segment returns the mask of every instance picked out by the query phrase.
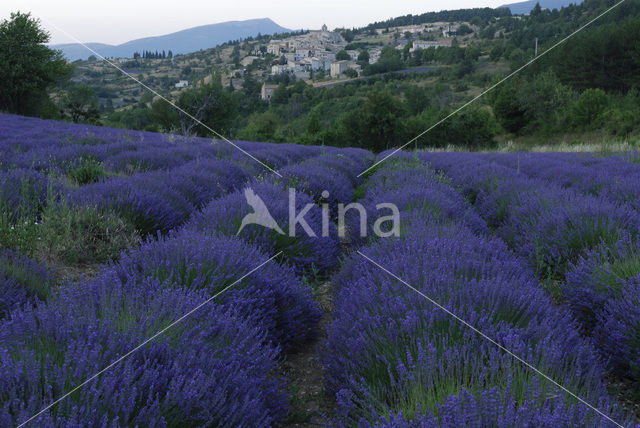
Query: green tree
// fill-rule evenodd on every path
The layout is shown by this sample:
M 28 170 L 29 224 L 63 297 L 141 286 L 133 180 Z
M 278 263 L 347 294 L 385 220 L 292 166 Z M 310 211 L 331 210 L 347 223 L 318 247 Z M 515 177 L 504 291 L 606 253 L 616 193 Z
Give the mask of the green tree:
M 549 71 L 539 74 L 526 80 L 522 80 L 516 95 L 519 108 L 524 111 L 527 125 L 538 130 L 549 130 L 561 124 L 572 102 L 575 98 L 574 92 L 568 87 L 562 84 L 553 72 Z
M 396 49 L 390 46 L 386 46 L 382 49 L 378 63 L 382 65 L 386 70 L 384 71 L 393 71 L 401 69 L 403 64 L 402 63 L 400 52 Z
M 351 68 L 349 68 L 344 72 L 345 76 L 350 78 L 354 78 L 358 77 L 358 73 L 355 69 Z
M 274 104 L 285 104 L 287 103 L 289 98 L 289 94 L 285 83 L 280 83 L 276 89 L 274 91 L 271 98 L 271 103 Z
M 428 91 L 425 87 L 420 86 L 416 85 L 410 85 L 404 92 L 405 103 L 407 107 L 408 112 L 413 115 L 416 115 L 422 112 L 426 108 L 428 107 L 431 101 Z
M 48 92 L 55 84 L 67 79 L 70 75 L 72 67 L 65 62 L 61 52 L 49 48 L 45 45 L 50 39 L 49 34 L 41 28 L 39 20 L 33 18 L 28 14 L 18 13 L 12 13 L 9 20 L 3 20 L 0 25 L 0 109 L 13 113 L 27 115 L 40 115 L 51 103 Z
M 89 85 L 74 85 L 68 89 L 67 93 L 62 98 L 62 107 L 65 115 L 69 116 L 74 123 L 90 123 L 94 124 L 98 123 L 100 118 L 99 107 L 99 100 L 94 90 Z
M 368 51 L 363 49 L 359 54 L 357 59 L 358 63 L 361 63 L 368 64 L 370 59 L 370 55 Z
M 336 60 L 350 60 L 351 58 L 351 56 L 344 50 L 340 50 L 336 55 Z
M 500 45 L 495 45 L 491 50 L 489 56 L 491 61 L 496 62 L 500 59 L 504 50 L 502 46 Z
M 348 113 L 342 121 L 342 127 L 345 145 L 363 147 L 376 152 L 380 152 L 397 144 L 402 135 L 402 125 L 399 119 L 404 113 L 397 99 L 392 96 L 388 91 L 372 91 L 368 96 L 363 106 Z
M 311 111 L 307 118 L 306 125 L 306 133 L 310 135 L 315 135 L 322 131 L 322 125 L 320 121 L 319 114 L 315 111 Z
M 272 111 L 268 110 L 266 112 L 252 116 L 249 121 L 248 125 L 239 133 L 239 137 L 246 140 L 255 141 L 274 141 L 275 137 L 280 121 L 279 117 Z
M 602 90 L 598 88 L 594 89 L 592 88 L 584 91 L 574 105 L 572 111 L 572 122 L 577 126 L 584 126 L 588 128 L 593 128 L 599 125 L 600 121 L 599 120 L 609 103 L 609 99 L 606 93 Z
M 213 73 L 211 83 L 199 86 L 187 91 L 182 92 L 178 101 L 178 106 L 215 131 L 223 135 L 228 134 L 232 123 L 237 114 L 237 105 L 235 97 L 229 92 L 223 88 L 219 75 Z M 180 114 L 180 124 L 181 132 L 186 135 L 196 135 L 208 137 L 215 136 L 210 131 L 188 116 Z
M 509 63 L 512 70 L 516 70 L 521 67 L 526 63 L 526 54 L 521 48 L 513 49 L 509 55 Z
M 493 108 L 496 119 L 504 129 L 510 132 L 515 133 L 519 131 L 526 125 L 527 121 L 525 116 L 526 112 L 520 105 L 518 101 L 516 84 L 511 81 L 504 85 L 495 92 L 493 103 Z
M 180 118 L 176 109 L 164 100 L 159 99 L 153 102 L 152 102 L 149 116 L 153 123 L 158 126 L 158 131 L 172 132 L 170 131 L 177 132 L 180 126 Z

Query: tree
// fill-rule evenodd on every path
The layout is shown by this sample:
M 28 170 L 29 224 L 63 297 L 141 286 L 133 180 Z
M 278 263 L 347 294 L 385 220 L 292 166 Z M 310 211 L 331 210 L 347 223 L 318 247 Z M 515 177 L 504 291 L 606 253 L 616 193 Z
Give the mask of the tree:
M 149 112 L 149 116 L 152 121 L 161 131 L 170 132 L 176 132 L 180 126 L 180 118 L 176 109 L 164 100 L 159 99 L 151 103 L 151 108 Z
M 61 52 L 49 48 L 45 45 L 50 39 L 49 34 L 41 28 L 39 20 L 33 18 L 28 14 L 12 13 L 9 20 L 3 20 L 0 25 L 0 109 L 13 113 L 27 115 L 39 115 L 45 106 L 51 104 L 48 91 L 55 84 L 70 77 L 72 67 L 65 62 Z
M 509 61 L 512 72 L 516 70 L 523 66 L 526 62 L 526 53 L 522 50 L 520 48 L 516 48 L 511 52 L 509 56 Z
M 426 108 L 430 105 L 431 100 L 427 89 L 424 87 L 416 85 L 410 85 L 404 92 L 405 104 L 407 109 L 410 114 L 415 115 L 419 114 Z
M 363 49 L 359 54 L 357 58 L 358 63 L 361 63 L 368 64 L 370 59 L 370 55 L 368 51 L 364 49 Z
M 344 50 L 340 50 L 336 55 L 336 60 L 350 60 L 351 58 L 351 56 Z
M 358 77 L 358 73 L 355 69 L 351 68 L 349 68 L 344 72 L 345 76 L 350 78 L 354 78 Z
M 310 135 L 315 135 L 322 131 L 322 125 L 320 121 L 319 114 L 315 111 L 312 110 L 307 118 L 306 127 L 306 133 Z
M 372 91 L 363 106 L 351 112 L 343 119 L 342 126 L 346 145 L 361 147 L 377 152 L 387 149 L 397 143 L 402 133 L 401 123 L 399 119 L 403 113 L 398 101 L 388 91 Z
M 525 116 L 526 112 L 521 107 L 518 101 L 516 84 L 509 82 L 495 92 L 493 104 L 493 108 L 496 118 L 502 127 L 509 132 L 516 133 L 526 125 L 527 121 Z
M 229 132 L 233 120 L 237 114 L 237 106 L 236 101 L 232 94 L 224 89 L 219 75 L 212 75 L 212 80 L 210 84 L 202 85 L 187 91 L 182 92 L 177 105 L 218 133 L 225 135 Z M 215 136 L 206 128 L 202 126 L 191 118 L 183 114 L 180 114 L 180 126 L 181 132 L 185 135 L 196 135 L 208 137 Z
M 89 123 L 94 124 L 98 123 L 100 117 L 99 108 L 99 100 L 94 90 L 89 85 L 77 85 L 70 88 L 62 99 L 62 105 L 64 113 L 69 116 L 74 123 Z
M 615 22 L 597 27 L 576 37 L 570 39 L 562 49 L 549 55 L 548 61 L 552 64 L 554 70 L 562 82 L 580 90 L 596 87 L 609 91 L 625 92 L 634 87 L 640 87 L 640 45 L 637 41 L 640 37 L 640 16 L 636 15 L 628 18 L 621 22 Z
M 455 31 L 456 35 L 466 35 L 472 33 L 473 31 L 467 24 L 463 24 L 459 26 L 459 28 Z
M 289 98 L 289 94 L 285 82 L 279 84 L 277 88 L 274 91 L 271 98 L 271 104 L 286 104 Z
M 501 58 L 504 48 L 500 45 L 495 45 L 491 50 L 489 55 L 491 61 L 496 62 Z
M 351 29 L 347 29 L 340 32 L 340 33 L 345 40 L 346 41 L 349 43 L 353 40 L 355 36 L 352 30 Z
M 279 124 L 280 118 L 273 112 L 269 110 L 263 113 L 254 115 L 249 121 L 247 127 L 242 130 L 239 135 L 242 139 L 254 141 L 273 141 Z
M 598 126 L 598 120 L 608 105 L 609 101 L 607 94 L 602 90 L 598 88 L 596 89 L 588 89 L 582 93 L 577 101 L 574 105 L 572 111 L 572 118 L 575 125 L 591 128 Z

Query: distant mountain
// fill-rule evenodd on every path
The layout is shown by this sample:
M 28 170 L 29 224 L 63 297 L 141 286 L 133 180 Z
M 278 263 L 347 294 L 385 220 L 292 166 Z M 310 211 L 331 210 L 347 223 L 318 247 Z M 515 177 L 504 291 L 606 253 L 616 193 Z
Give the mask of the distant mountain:
M 280 26 L 268 18 L 239 21 L 232 21 L 196 27 L 161 36 L 137 39 L 116 46 L 99 43 L 85 43 L 89 47 L 105 57 L 115 57 L 128 58 L 133 56 L 134 52 L 171 50 L 175 54 L 184 54 L 214 47 L 227 41 L 245 38 L 253 36 L 286 32 L 290 32 L 291 30 Z M 94 54 L 79 43 L 51 45 L 51 47 L 62 51 L 68 60 L 86 59 Z
M 528 14 L 535 7 L 536 3 L 540 3 L 540 7 L 552 10 L 553 9 L 560 9 L 563 7 L 569 6 L 571 4 L 581 4 L 583 0 L 529 0 L 522 2 L 514 3 L 501 6 L 499 8 L 509 8 L 513 14 Z

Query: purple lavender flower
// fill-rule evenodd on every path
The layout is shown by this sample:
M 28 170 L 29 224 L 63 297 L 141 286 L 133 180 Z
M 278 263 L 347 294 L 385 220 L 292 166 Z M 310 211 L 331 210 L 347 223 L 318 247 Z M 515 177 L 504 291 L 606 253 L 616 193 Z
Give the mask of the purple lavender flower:
M 157 280 L 159 288 L 174 288 L 184 290 L 205 290 L 209 296 L 221 292 L 245 273 L 250 271 L 268 258 L 255 248 L 237 238 L 209 235 L 187 229 L 169 237 L 149 241 L 133 252 L 123 255 L 118 263 L 106 271 L 109 276 L 113 270 L 125 287 L 152 279 Z M 231 307 L 244 318 L 251 320 L 267 332 L 269 340 L 285 348 L 310 338 L 315 334 L 316 323 L 320 318 L 321 312 L 312 298 L 309 289 L 301 283 L 290 268 L 278 265 L 274 262 L 266 265 L 222 294 L 214 303 L 222 308 Z

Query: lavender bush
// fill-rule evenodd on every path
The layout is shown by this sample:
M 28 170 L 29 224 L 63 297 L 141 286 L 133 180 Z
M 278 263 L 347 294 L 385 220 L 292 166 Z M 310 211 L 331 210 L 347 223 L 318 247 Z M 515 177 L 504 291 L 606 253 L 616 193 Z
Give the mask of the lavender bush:
M 279 381 L 272 377 L 277 350 L 264 344 L 262 333 L 228 312 L 203 309 L 121 362 L 32 422 L 39 426 L 134 425 L 159 426 L 192 425 L 270 425 L 285 414 L 286 408 Z M 15 426 L 140 343 L 144 339 L 194 307 L 205 298 L 203 294 L 164 289 L 151 282 L 141 282 L 135 287 L 120 287 L 114 277 L 105 276 L 102 280 L 79 287 L 73 286 L 61 290 L 59 296 L 45 305 L 12 313 L 11 320 L 0 328 L 0 358 L 3 368 L 0 372 L 0 425 Z
M 249 272 L 268 258 L 250 245 L 234 237 L 206 235 L 187 229 L 169 237 L 149 241 L 133 252 L 123 256 L 119 262 L 107 271 L 110 276 L 112 268 L 124 285 L 158 281 L 159 289 L 174 288 L 182 290 L 205 290 L 208 295 L 214 295 L 233 283 L 244 273 Z M 316 333 L 315 326 L 321 315 L 316 303 L 312 300 L 309 289 L 301 283 L 290 268 L 269 263 L 221 295 L 213 304 L 222 308 L 231 307 L 244 318 L 251 320 L 268 334 L 269 340 L 283 347 L 287 347 L 308 339 Z
M 334 320 L 329 328 L 323 357 L 329 390 L 336 394 L 340 424 L 366 426 L 375 424 L 391 426 L 468 424 L 484 426 L 507 425 L 518 418 L 549 426 L 567 420 L 582 426 L 603 424 L 600 416 L 574 403 L 553 386 L 410 289 L 360 256 L 351 256 L 336 279 Z M 535 276 L 526 263 L 512 255 L 502 241 L 470 229 L 462 210 L 446 210 L 447 204 L 439 203 L 416 209 L 409 204 L 402 224 L 409 232 L 402 239 L 377 242 L 362 250 L 365 254 L 570 389 L 595 402 L 616 418 L 624 418 L 608 395 L 601 379 L 605 371 L 591 343 L 581 338 L 575 323 L 566 311 L 558 310 L 538 286 Z M 367 187 L 412 192 L 419 165 L 404 164 L 404 168 L 390 165 L 373 174 Z M 434 176 L 420 180 L 423 187 L 437 189 L 447 181 Z M 477 402 L 489 395 L 494 398 L 484 409 Z M 373 191 L 365 197 L 375 197 Z
M 239 235 L 243 240 L 255 244 L 271 256 L 281 250 L 286 258 L 300 273 L 313 267 L 322 271 L 337 266 L 340 248 L 334 225 L 330 236 L 322 237 L 322 215 L 319 207 L 314 206 L 304 218 L 315 233 L 315 237 L 307 235 L 298 223 L 295 237 L 288 235 L 289 209 L 289 194 L 282 186 L 266 183 L 256 183 L 248 186 L 264 201 L 270 213 L 286 234 L 280 234 L 276 231 L 256 225 L 247 225 Z M 217 234 L 236 235 L 240 228 L 243 217 L 253 211 L 246 201 L 244 191 L 238 191 L 213 201 L 193 217 L 185 227 L 209 234 Z M 304 193 L 296 192 L 295 211 L 300 212 L 306 205 L 314 201 Z

